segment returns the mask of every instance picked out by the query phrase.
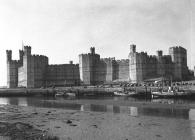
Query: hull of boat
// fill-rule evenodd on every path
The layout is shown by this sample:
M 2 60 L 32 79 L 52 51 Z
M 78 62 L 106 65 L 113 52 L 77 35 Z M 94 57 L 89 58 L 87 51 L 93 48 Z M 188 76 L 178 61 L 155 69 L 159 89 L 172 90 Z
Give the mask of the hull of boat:
M 184 92 L 153 92 L 151 94 L 153 99 L 154 98 L 172 98 L 181 97 L 185 97 L 190 96 Z

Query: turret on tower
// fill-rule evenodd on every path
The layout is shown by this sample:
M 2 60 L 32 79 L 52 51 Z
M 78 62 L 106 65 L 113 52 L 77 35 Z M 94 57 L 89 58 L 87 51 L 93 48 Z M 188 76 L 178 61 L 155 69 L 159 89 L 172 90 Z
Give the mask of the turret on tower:
M 24 51 L 23 50 L 19 50 L 19 59 L 20 57 L 19 61 L 22 62 L 23 62 Z
M 91 54 L 95 54 L 95 47 L 91 47 L 90 50 Z
M 29 46 L 24 46 L 24 55 L 30 56 L 31 54 L 31 47 Z
M 12 59 L 12 51 L 10 50 L 6 50 L 7 60 L 7 62 L 10 62 Z
M 132 44 L 130 46 L 130 53 L 135 53 L 136 51 L 136 45 Z
M 162 57 L 163 53 L 163 51 L 162 50 L 158 50 L 157 52 L 157 56 L 160 57 Z

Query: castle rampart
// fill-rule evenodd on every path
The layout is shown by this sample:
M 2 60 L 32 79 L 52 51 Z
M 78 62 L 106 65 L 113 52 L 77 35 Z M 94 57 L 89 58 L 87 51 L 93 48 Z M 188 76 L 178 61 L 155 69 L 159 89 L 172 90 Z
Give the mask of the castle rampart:
M 79 85 L 80 83 L 79 69 L 79 65 L 77 64 L 73 64 L 72 60 L 70 64 L 69 64 L 49 65 L 47 69 L 46 82 L 47 86 L 51 86 L 54 85 L 58 86 L 75 85 Z
M 130 47 L 129 60 L 129 75 L 130 81 L 135 82 L 141 82 L 147 79 L 158 77 L 170 77 L 174 80 L 184 80 L 185 78 L 189 74 L 187 66 L 187 51 L 183 48 L 179 46 L 180 47 L 171 47 L 169 50 L 169 55 L 163 55 L 163 53 L 161 50 L 157 51 L 157 55 L 155 56 L 151 56 L 144 52 L 138 53 L 135 51 L 136 49 L 135 45 L 131 45 Z
M 91 53 L 79 55 L 79 64 L 81 80 L 82 80 L 84 84 L 101 84 L 114 81 L 115 80 L 123 80 L 127 81 L 129 78 L 129 62 L 128 58 L 126 61 L 125 59 L 121 60 L 115 60 L 115 58 L 101 58 L 100 60 L 100 55 L 95 53 L 95 49 L 92 51 L 91 49 Z M 93 51 L 94 53 L 92 53 Z
M 145 52 L 136 52 L 136 45 L 132 44 L 134 45 L 130 45 L 130 51 L 129 55 L 127 59 L 116 60 L 114 57 L 110 58 L 100 58 L 100 55 L 95 52 L 95 48 L 93 47 L 90 48 L 90 52 L 86 54 L 79 54 L 79 65 L 75 64 L 71 61 L 67 64 L 49 65 L 49 60 L 47 56 L 41 55 L 37 55 L 31 54 L 31 46 L 24 46 L 23 50 L 19 50 L 19 60 L 12 60 L 12 50 L 6 50 L 7 58 L 7 85 L 9 88 L 22 87 L 34 88 L 35 87 L 50 86 L 79 85 L 81 81 L 83 84 L 90 85 L 109 83 L 113 81 L 127 81 L 139 83 L 150 79 L 162 77 L 166 77 L 170 78 L 175 81 L 180 80 L 187 80 L 189 77 L 189 70 L 187 66 L 187 50 L 179 46 L 169 48 L 169 55 L 163 55 L 163 50 L 158 50 L 156 55 L 149 55 Z

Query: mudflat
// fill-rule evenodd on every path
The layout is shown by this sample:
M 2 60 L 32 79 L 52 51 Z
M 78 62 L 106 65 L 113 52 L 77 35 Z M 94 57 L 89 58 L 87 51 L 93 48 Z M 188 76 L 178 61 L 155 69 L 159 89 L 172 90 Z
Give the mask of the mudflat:
M 17 106 L 9 105 L 0 105 L 0 138 L 3 140 L 69 140 L 155 140 L 159 139 L 174 140 L 188 140 L 195 139 L 194 120 L 185 119 L 177 118 L 167 118 L 159 116 L 133 116 L 129 114 L 117 114 L 109 112 L 97 112 L 73 110 L 68 110 L 52 108 L 30 107 Z

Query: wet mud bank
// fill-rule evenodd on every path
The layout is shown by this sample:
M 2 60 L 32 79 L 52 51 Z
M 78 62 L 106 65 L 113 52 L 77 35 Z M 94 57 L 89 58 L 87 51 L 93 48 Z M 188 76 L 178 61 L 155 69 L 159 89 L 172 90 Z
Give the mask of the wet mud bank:
M 7 138 L 15 140 L 50 140 L 54 139 L 65 140 L 98 140 L 102 139 L 107 140 L 128 140 L 132 139 L 137 140 L 145 140 L 168 139 L 176 140 L 189 139 L 194 139 L 195 137 L 194 124 L 193 120 L 178 118 L 158 116 L 132 116 L 131 114 L 127 114 L 102 112 L 96 112 L 76 110 L 70 110 L 54 108 L 28 107 L 21 106 L 5 105 L 0 105 L 0 137 L 4 137 L 7 140 Z

